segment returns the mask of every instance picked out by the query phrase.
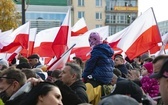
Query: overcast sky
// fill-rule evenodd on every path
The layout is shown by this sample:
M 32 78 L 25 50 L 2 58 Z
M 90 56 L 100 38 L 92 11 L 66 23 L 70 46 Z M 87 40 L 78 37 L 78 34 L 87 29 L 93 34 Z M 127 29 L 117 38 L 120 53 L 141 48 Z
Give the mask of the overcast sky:
M 153 7 L 154 13 L 155 13 L 156 19 L 158 22 L 166 20 L 168 20 L 168 0 L 138 0 L 139 6 L 139 14 L 145 12 L 148 8 Z

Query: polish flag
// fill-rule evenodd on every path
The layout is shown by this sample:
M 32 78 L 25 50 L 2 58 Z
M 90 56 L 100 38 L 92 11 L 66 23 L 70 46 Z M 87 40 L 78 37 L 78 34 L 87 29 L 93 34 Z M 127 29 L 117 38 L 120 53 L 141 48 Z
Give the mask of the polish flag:
M 57 58 L 48 68 L 48 70 L 51 70 L 62 67 L 63 64 L 64 66 L 67 61 L 69 57 L 71 51 L 69 52 L 66 51 L 70 51 L 68 49 L 70 46 L 70 42 L 69 42 L 71 35 L 71 18 L 70 9 L 69 9 L 63 22 L 57 34 L 56 38 L 55 38 L 53 43 L 52 44 L 52 48 L 55 54 L 55 55 Z M 68 52 L 66 54 L 68 55 L 62 55 L 66 52 Z
M 33 54 L 34 45 L 37 31 L 37 28 L 33 28 L 31 29 L 30 30 L 29 41 L 28 52 L 28 56 Z
M 88 29 L 85 21 L 83 17 L 82 18 L 78 20 L 72 28 L 71 31 L 71 36 L 76 36 L 81 35 L 88 31 Z
M 153 55 L 157 56 L 162 54 L 166 54 L 166 50 L 165 52 L 167 45 L 168 47 L 168 33 L 164 34 L 161 38 L 162 38 L 162 43 L 160 43 L 160 47 L 161 49 Z
M 76 45 L 72 50 L 71 55 L 74 56 L 74 55 L 82 59 L 83 60 L 87 60 L 90 56 L 89 57 L 91 49 L 89 43 L 88 39 L 91 32 L 98 32 L 104 41 L 108 36 L 109 34 L 109 26 L 103 26 L 105 27 L 101 27 L 90 30 L 83 34 L 83 35 L 71 37 L 70 42 L 71 40 L 71 47 L 73 44 L 77 44 Z
M 70 55 L 72 49 L 75 45 L 75 44 L 71 47 L 69 48 L 71 49 L 69 49 L 61 55 L 61 57 L 54 61 L 48 68 L 48 70 L 53 71 L 57 69 L 61 69 L 60 70 L 64 67 L 65 67 L 65 65 L 67 62 Z
M 152 8 L 149 8 L 145 13 L 140 16 L 129 26 L 128 26 L 127 30 L 125 30 L 124 34 L 119 42 L 117 46 L 118 47 L 123 50 L 130 59 L 132 59 L 142 54 L 152 48 L 156 46 L 157 46 L 158 43 L 161 42 L 161 38 L 160 34 Z
M 2 32 L 0 34 L 0 49 L 2 49 L 6 44 L 6 40 L 3 40 L 8 38 L 6 37 L 10 37 L 9 36 L 13 31 L 13 29 L 10 30 L 6 30 L 8 31 Z
M 126 31 L 128 27 L 127 27 L 122 30 L 108 37 L 107 36 L 107 41 L 111 47 L 112 49 L 113 47 L 114 52 L 119 53 L 123 52 L 122 51 L 121 49 L 117 47 L 118 42 L 120 41 L 122 37 L 125 33 L 125 31 Z
M 1 52 L 10 52 L 8 53 L 12 52 L 11 53 L 16 50 L 19 46 L 21 46 L 26 49 L 28 48 L 28 41 L 30 26 L 30 22 L 28 22 L 23 25 L 14 30 L 10 35 L 8 35 L 2 39 L 0 39 L 2 42 L 3 40 L 3 49 L 2 47 Z
M 71 35 L 71 18 L 70 9 L 69 9 L 63 22 L 57 34 L 56 35 L 56 36 L 52 44 L 52 49 L 54 52 L 56 57 L 58 58 L 67 50 L 70 45 L 70 42 L 69 42 Z
M 21 52 L 22 48 L 22 46 L 20 46 L 12 53 L 11 54 L 7 59 L 9 62 L 12 62 L 13 59 L 16 58 L 17 55 Z
M 9 61 L 10 62 L 19 54 L 22 49 L 22 47 L 20 46 L 12 53 L 0 53 L 0 57 L 1 59 L 5 59 Z
M 52 45 L 56 36 L 57 36 L 58 30 L 59 32 L 60 27 L 53 27 L 55 28 L 46 29 L 39 32 L 36 36 L 34 46 L 33 53 L 36 53 L 40 55 L 40 57 L 54 57 L 55 55 L 52 49 Z
M 34 44 L 37 30 L 37 28 L 32 28 L 30 29 L 29 38 L 28 45 L 28 49 L 22 49 L 22 51 L 20 52 L 23 56 L 27 57 L 31 55 L 32 53 L 33 55 Z

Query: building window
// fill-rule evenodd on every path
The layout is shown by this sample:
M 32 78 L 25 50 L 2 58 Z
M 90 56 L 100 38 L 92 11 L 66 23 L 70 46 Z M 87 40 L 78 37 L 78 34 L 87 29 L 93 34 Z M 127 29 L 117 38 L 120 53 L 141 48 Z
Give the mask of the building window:
M 79 10 L 78 15 L 79 20 L 80 18 L 84 17 L 84 11 L 80 11 Z
M 115 32 L 116 28 L 115 26 L 109 26 L 109 35 L 112 35 L 116 33 L 116 30 Z
M 84 6 L 84 0 L 78 0 L 78 6 Z
M 101 20 L 102 18 L 102 13 L 100 12 L 96 12 L 96 20 Z
M 101 7 L 102 5 L 102 0 L 96 0 L 96 7 Z
M 102 25 L 98 24 L 97 23 L 96 28 L 102 27 Z

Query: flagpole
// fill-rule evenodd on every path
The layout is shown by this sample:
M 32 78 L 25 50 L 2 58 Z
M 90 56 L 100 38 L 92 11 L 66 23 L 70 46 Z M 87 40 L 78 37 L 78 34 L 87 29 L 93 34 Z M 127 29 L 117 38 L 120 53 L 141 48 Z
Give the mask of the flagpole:
M 164 43 L 163 42 L 162 40 L 162 44 L 164 47 L 163 52 L 164 50 L 164 54 L 166 54 L 165 47 Z
M 156 22 L 157 28 L 158 26 L 159 33 L 160 35 L 160 32 L 156 18 L 152 7 L 151 7 L 154 17 L 154 18 Z M 166 48 L 163 49 L 165 54 L 166 54 L 165 49 Z M 164 45 L 162 40 L 162 47 Z M 161 39 L 161 34 L 160 37 Z
M 50 65 L 47 67 L 47 71 L 49 71 L 50 68 L 59 60 L 71 50 L 76 44 L 74 44 L 66 51 L 57 59 Z

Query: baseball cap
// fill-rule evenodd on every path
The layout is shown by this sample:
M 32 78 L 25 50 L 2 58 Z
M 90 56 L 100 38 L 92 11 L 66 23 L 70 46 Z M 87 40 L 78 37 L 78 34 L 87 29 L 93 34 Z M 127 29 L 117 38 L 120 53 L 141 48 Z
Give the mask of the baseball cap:
M 166 59 L 161 68 L 159 72 L 151 74 L 150 77 L 150 78 L 154 78 L 158 79 L 162 77 L 168 78 L 168 59 Z

